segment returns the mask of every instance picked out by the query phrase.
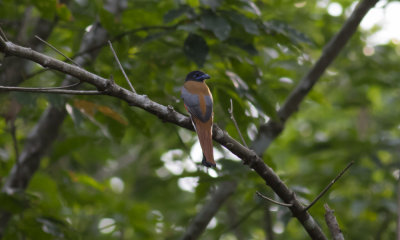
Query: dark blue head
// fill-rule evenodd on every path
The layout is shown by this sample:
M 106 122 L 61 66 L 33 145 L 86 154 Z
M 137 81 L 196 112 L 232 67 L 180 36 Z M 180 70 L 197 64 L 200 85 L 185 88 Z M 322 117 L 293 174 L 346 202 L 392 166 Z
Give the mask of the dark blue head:
M 185 81 L 196 81 L 201 82 L 205 80 L 206 79 L 210 79 L 210 76 L 207 74 L 203 72 L 199 71 L 193 71 L 189 73 L 186 78 Z

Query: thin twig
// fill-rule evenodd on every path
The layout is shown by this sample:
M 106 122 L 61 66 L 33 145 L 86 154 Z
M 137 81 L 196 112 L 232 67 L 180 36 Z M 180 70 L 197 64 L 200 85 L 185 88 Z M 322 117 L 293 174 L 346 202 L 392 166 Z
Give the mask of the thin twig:
M 333 238 L 333 240 L 344 240 L 344 237 L 342 232 L 340 228 L 336 218 L 333 210 L 329 208 L 328 204 L 324 204 L 325 212 L 326 210 L 325 216 L 325 220 Z
M 235 118 L 233 114 L 233 103 L 231 98 L 230 100 L 231 106 L 228 110 L 229 114 L 230 112 L 230 117 L 234 124 L 236 128 L 236 129 L 238 132 L 244 146 L 248 148 L 248 146 L 245 141 L 242 135 Z
M 80 65 L 78 64 L 70 58 L 64 54 L 56 48 L 46 41 L 40 38 L 39 36 L 35 35 L 35 38 L 42 42 L 43 43 L 48 46 L 61 55 L 67 59 L 72 63 L 77 66 L 80 67 Z
M 62 94 L 79 95 L 100 95 L 104 94 L 104 92 L 95 90 L 71 90 L 67 89 L 51 88 L 34 88 L 16 87 L 0 86 L 0 90 L 13 91 L 20 92 L 24 92 L 43 93 Z
M 309 210 L 321 197 L 325 194 L 340 177 L 354 164 L 354 161 L 351 161 L 335 178 L 331 181 L 317 197 L 303 210 L 305 211 Z
M 32 88 L 33 89 L 47 90 L 60 89 L 66 89 L 75 87 L 81 84 L 80 80 L 79 82 L 64 86 L 54 87 L 48 87 L 36 88 Z M 19 87 L 17 88 L 21 88 L 23 87 Z M 30 88 L 26 88 L 26 89 L 30 89 Z M 0 87 L 2 87 L 1 85 Z M 4 87 L 6 87 L 5 85 Z
M 264 199 L 272 203 L 282 206 L 288 207 L 292 207 L 293 205 L 294 204 L 288 203 L 283 203 L 279 202 L 267 197 L 259 192 L 257 191 L 256 190 L 256 194 L 263 199 Z
M 0 37 L 3 38 L 4 41 L 7 42 L 9 41 L 6 35 L 3 31 L 1 27 L 0 28 Z
M 135 93 L 136 93 L 136 92 L 128 77 L 125 72 L 122 66 L 114 49 L 112 45 L 111 41 L 108 41 L 110 48 L 114 56 L 116 61 L 117 61 L 117 63 L 125 78 L 131 88 L 132 92 Z
M 172 26 L 153 26 L 143 27 L 135 29 L 130 30 L 122 33 L 113 38 L 112 42 L 118 41 L 122 39 L 124 36 L 138 32 L 143 31 L 155 30 L 160 29 L 167 31 L 170 31 L 174 29 L 178 26 L 184 22 L 180 22 Z M 75 54 L 71 57 L 73 59 L 79 56 L 92 52 L 101 48 L 107 45 L 108 41 L 106 41 L 101 43 L 90 48 L 84 50 Z M 37 71 L 26 76 L 25 79 L 31 78 L 32 77 L 38 74 L 48 71 L 47 67 L 46 69 L 41 69 Z

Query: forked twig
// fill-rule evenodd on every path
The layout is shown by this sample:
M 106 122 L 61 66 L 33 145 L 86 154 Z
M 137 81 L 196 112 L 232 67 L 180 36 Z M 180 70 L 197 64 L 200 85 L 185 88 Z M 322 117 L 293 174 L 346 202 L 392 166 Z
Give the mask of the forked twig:
M 264 199 L 272 203 L 282 206 L 288 207 L 292 207 L 293 205 L 294 204 L 288 203 L 284 203 L 276 201 L 268 197 L 267 197 L 259 192 L 257 191 L 256 190 L 256 194 L 263 199 Z
M 111 41 L 108 41 L 108 43 L 113 54 L 116 61 L 126 80 L 131 88 L 132 92 L 136 93 L 136 92 L 133 86 L 125 72 L 122 66 L 114 49 L 112 45 Z
M 309 210 L 322 196 L 326 193 L 339 178 L 354 164 L 354 161 L 351 161 L 335 178 L 331 181 L 317 197 L 303 210 L 305 211 Z
M 231 106 L 228 110 L 229 114 L 230 112 L 230 117 L 234 124 L 242 141 L 243 145 L 248 148 L 248 146 L 245 141 L 242 135 L 235 118 L 233 114 L 233 103 L 231 98 L 230 101 Z
M 70 58 L 64 54 L 55 47 L 51 45 L 51 44 L 44 40 L 39 37 L 40 36 L 35 35 L 35 38 L 42 42 L 43 43 L 48 46 L 61 55 L 67 59 L 72 63 L 77 66 L 80 67 L 80 65 L 78 64 Z

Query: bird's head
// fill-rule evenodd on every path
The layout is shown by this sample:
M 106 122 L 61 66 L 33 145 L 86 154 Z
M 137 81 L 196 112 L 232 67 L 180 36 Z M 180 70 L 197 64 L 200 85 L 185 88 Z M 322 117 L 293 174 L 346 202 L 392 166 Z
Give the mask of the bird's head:
M 190 72 L 186 77 L 186 80 L 184 81 L 193 81 L 202 82 L 206 79 L 210 79 L 210 76 L 207 74 L 203 72 L 199 71 L 194 71 Z

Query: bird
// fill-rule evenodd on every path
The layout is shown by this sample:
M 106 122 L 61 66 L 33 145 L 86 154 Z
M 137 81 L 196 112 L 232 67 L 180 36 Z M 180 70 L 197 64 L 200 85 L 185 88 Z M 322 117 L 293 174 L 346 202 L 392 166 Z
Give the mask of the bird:
M 216 165 L 214 160 L 212 136 L 213 116 L 213 100 L 211 92 L 205 82 L 206 79 L 210 79 L 209 75 L 201 71 L 196 70 L 187 74 L 184 84 L 181 90 L 181 94 L 186 110 L 190 113 L 191 120 L 196 132 L 203 152 L 202 164 L 207 167 L 215 167 Z

